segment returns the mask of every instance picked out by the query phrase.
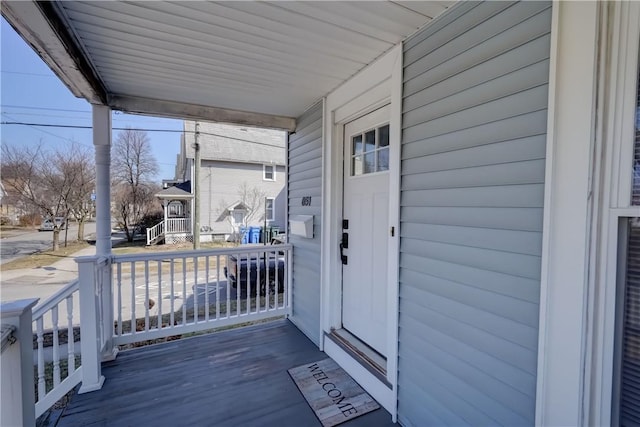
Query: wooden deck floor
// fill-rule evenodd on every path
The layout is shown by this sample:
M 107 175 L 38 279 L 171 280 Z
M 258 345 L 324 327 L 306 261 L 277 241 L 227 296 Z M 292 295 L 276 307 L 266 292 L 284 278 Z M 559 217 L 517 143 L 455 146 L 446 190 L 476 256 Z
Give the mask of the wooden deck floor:
M 324 358 L 324 354 L 287 320 L 281 320 L 261 325 L 190 338 L 122 352 L 115 361 L 103 364 L 103 374 L 106 380 L 102 390 L 82 395 L 75 395 L 59 419 L 57 427 L 82 426 L 243 426 L 312 427 L 321 425 L 288 374 L 287 369 Z M 340 425 L 346 427 L 392 426 L 391 417 L 383 408 Z

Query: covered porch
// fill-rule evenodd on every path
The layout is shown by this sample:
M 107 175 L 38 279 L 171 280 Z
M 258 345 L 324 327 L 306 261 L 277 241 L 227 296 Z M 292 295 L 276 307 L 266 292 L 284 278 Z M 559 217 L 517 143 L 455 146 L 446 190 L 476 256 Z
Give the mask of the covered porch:
M 184 339 L 163 344 L 123 351 L 116 360 L 103 364 L 103 373 L 109 379 L 98 392 L 74 396 L 70 403 L 62 412 L 55 414 L 58 427 L 98 425 L 122 426 L 126 425 L 259 426 L 320 426 L 320 423 L 286 371 L 290 368 L 318 361 L 327 357 L 293 325 L 287 320 L 276 320 L 254 326 Z M 388 412 L 381 408 L 343 424 L 346 427 L 394 425 Z
M 65 301 L 69 336 L 74 336 L 74 298 L 78 300 L 82 333 L 82 366 L 77 368 L 68 356 L 69 376 L 61 379 L 61 363 L 53 362 L 54 394 L 44 385 L 44 364 L 39 358 L 37 415 L 81 382 L 80 395 L 65 412 L 60 422 L 103 423 L 107 415 L 121 415 L 120 423 L 150 423 L 157 402 L 167 416 L 182 415 L 177 423 L 205 423 L 215 413 L 223 425 L 314 425 L 283 376 L 271 377 L 264 369 L 285 367 L 327 353 L 389 412 L 374 416 L 408 425 L 600 425 L 622 423 L 620 389 L 622 304 L 619 298 L 627 222 L 640 216 L 640 206 L 632 199 L 637 101 L 640 5 L 632 2 L 118 2 L 4 1 L 2 14 L 76 95 L 92 103 L 96 157 L 97 256 L 80 260 L 79 280 L 31 314 L 32 301 L 10 310 L 20 343 L 29 343 L 36 330 L 39 353 L 48 336 L 41 323 L 45 312 L 52 320 L 55 349 Z M 124 257 L 112 255 L 110 237 L 111 110 L 287 130 L 287 244 L 276 246 Z M 278 324 L 118 353 L 118 346 L 273 318 L 288 318 Z M 257 266 L 257 277 L 244 295 L 221 284 L 232 257 Z M 22 368 L 22 423 L 33 419 L 32 366 Z M 341 329 L 355 332 L 347 350 L 330 337 Z M 237 357 L 242 365 L 215 376 Z M 91 406 L 113 398 L 120 406 Z M 129 388 L 137 375 L 145 388 Z M 353 421 L 376 426 L 378 418 Z M 217 388 L 222 377 L 231 389 Z M 221 345 L 230 350 L 217 359 Z M 148 372 L 139 361 L 150 360 Z

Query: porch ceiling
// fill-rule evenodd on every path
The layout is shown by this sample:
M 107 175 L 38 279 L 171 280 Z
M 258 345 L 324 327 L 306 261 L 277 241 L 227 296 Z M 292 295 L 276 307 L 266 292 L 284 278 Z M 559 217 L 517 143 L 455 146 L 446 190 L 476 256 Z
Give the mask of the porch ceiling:
M 106 103 L 113 108 L 133 112 L 259 124 L 288 128 L 291 123 L 281 119 L 299 116 L 311 105 L 389 49 L 445 10 L 451 1 L 425 2 L 400 1 L 342 2 L 316 1 L 292 2 L 114 2 L 102 1 L 46 2 L 10 2 L 3 2 L 3 15 L 33 47 L 75 94 L 95 103 Z M 237 112 L 258 114 L 253 116 Z

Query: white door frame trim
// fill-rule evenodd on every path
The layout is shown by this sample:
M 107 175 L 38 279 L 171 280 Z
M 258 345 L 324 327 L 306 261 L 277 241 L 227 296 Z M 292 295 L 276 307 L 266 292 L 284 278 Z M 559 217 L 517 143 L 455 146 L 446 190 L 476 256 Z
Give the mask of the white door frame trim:
M 355 369 L 353 364 L 343 362 L 341 366 L 360 384 L 369 385 L 368 391 L 391 413 L 393 421 L 397 420 L 397 369 L 398 347 L 398 298 L 399 232 L 400 163 L 401 108 L 402 89 L 402 42 L 393 48 L 326 97 L 324 104 L 323 125 L 323 187 L 322 228 L 320 336 L 322 349 L 329 350 L 329 343 L 324 341 L 324 334 L 341 325 L 341 267 L 338 247 L 341 234 L 342 200 L 342 162 L 343 158 L 342 141 L 343 125 L 347 122 L 391 102 L 390 133 L 390 161 L 389 222 L 395 229 L 394 237 L 389 236 L 388 301 L 387 314 L 388 318 L 387 337 L 387 379 L 392 385 L 391 390 L 378 380 L 372 381 L 368 376 L 374 377 L 365 369 Z
M 539 331 L 535 422 L 538 426 L 561 425 L 584 425 L 585 421 L 582 416 L 582 398 L 584 382 L 586 323 L 588 300 L 588 271 L 591 212 L 592 167 L 595 138 L 595 119 L 599 4 L 583 2 L 554 2 L 552 14 L 547 139 L 543 228 Z

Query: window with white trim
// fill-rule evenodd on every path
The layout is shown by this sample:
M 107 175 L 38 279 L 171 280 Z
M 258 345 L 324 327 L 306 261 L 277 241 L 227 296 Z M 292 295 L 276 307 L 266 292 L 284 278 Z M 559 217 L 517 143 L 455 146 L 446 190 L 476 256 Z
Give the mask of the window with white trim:
M 268 181 L 275 181 L 276 179 L 275 174 L 276 176 L 276 170 L 275 165 L 271 165 L 265 164 L 263 166 L 263 180 Z
M 273 198 L 266 198 L 265 201 L 265 215 L 266 221 L 274 221 L 275 219 L 275 199 Z
M 602 151 L 604 172 L 598 193 L 603 195 L 600 204 L 600 234 L 594 234 L 594 253 L 600 253 L 597 265 L 599 271 L 606 273 L 595 279 L 594 297 L 594 324 L 593 353 L 594 376 L 601 379 L 601 400 L 590 403 L 601 412 L 599 419 L 590 420 L 589 424 L 622 426 L 640 425 L 640 397 L 638 385 L 640 381 L 640 83 L 640 64 L 638 57 L 640 26 L 640 5 L 630 1 L 613 4 L 610 20 L 607 24 L 615 35 L 607 46 L 608 55 L 603 53 L 601 67 L 606 70 L 600 82 L 607 93 L 602 102 L 603 108 L 599 110 L 602 132 Z

